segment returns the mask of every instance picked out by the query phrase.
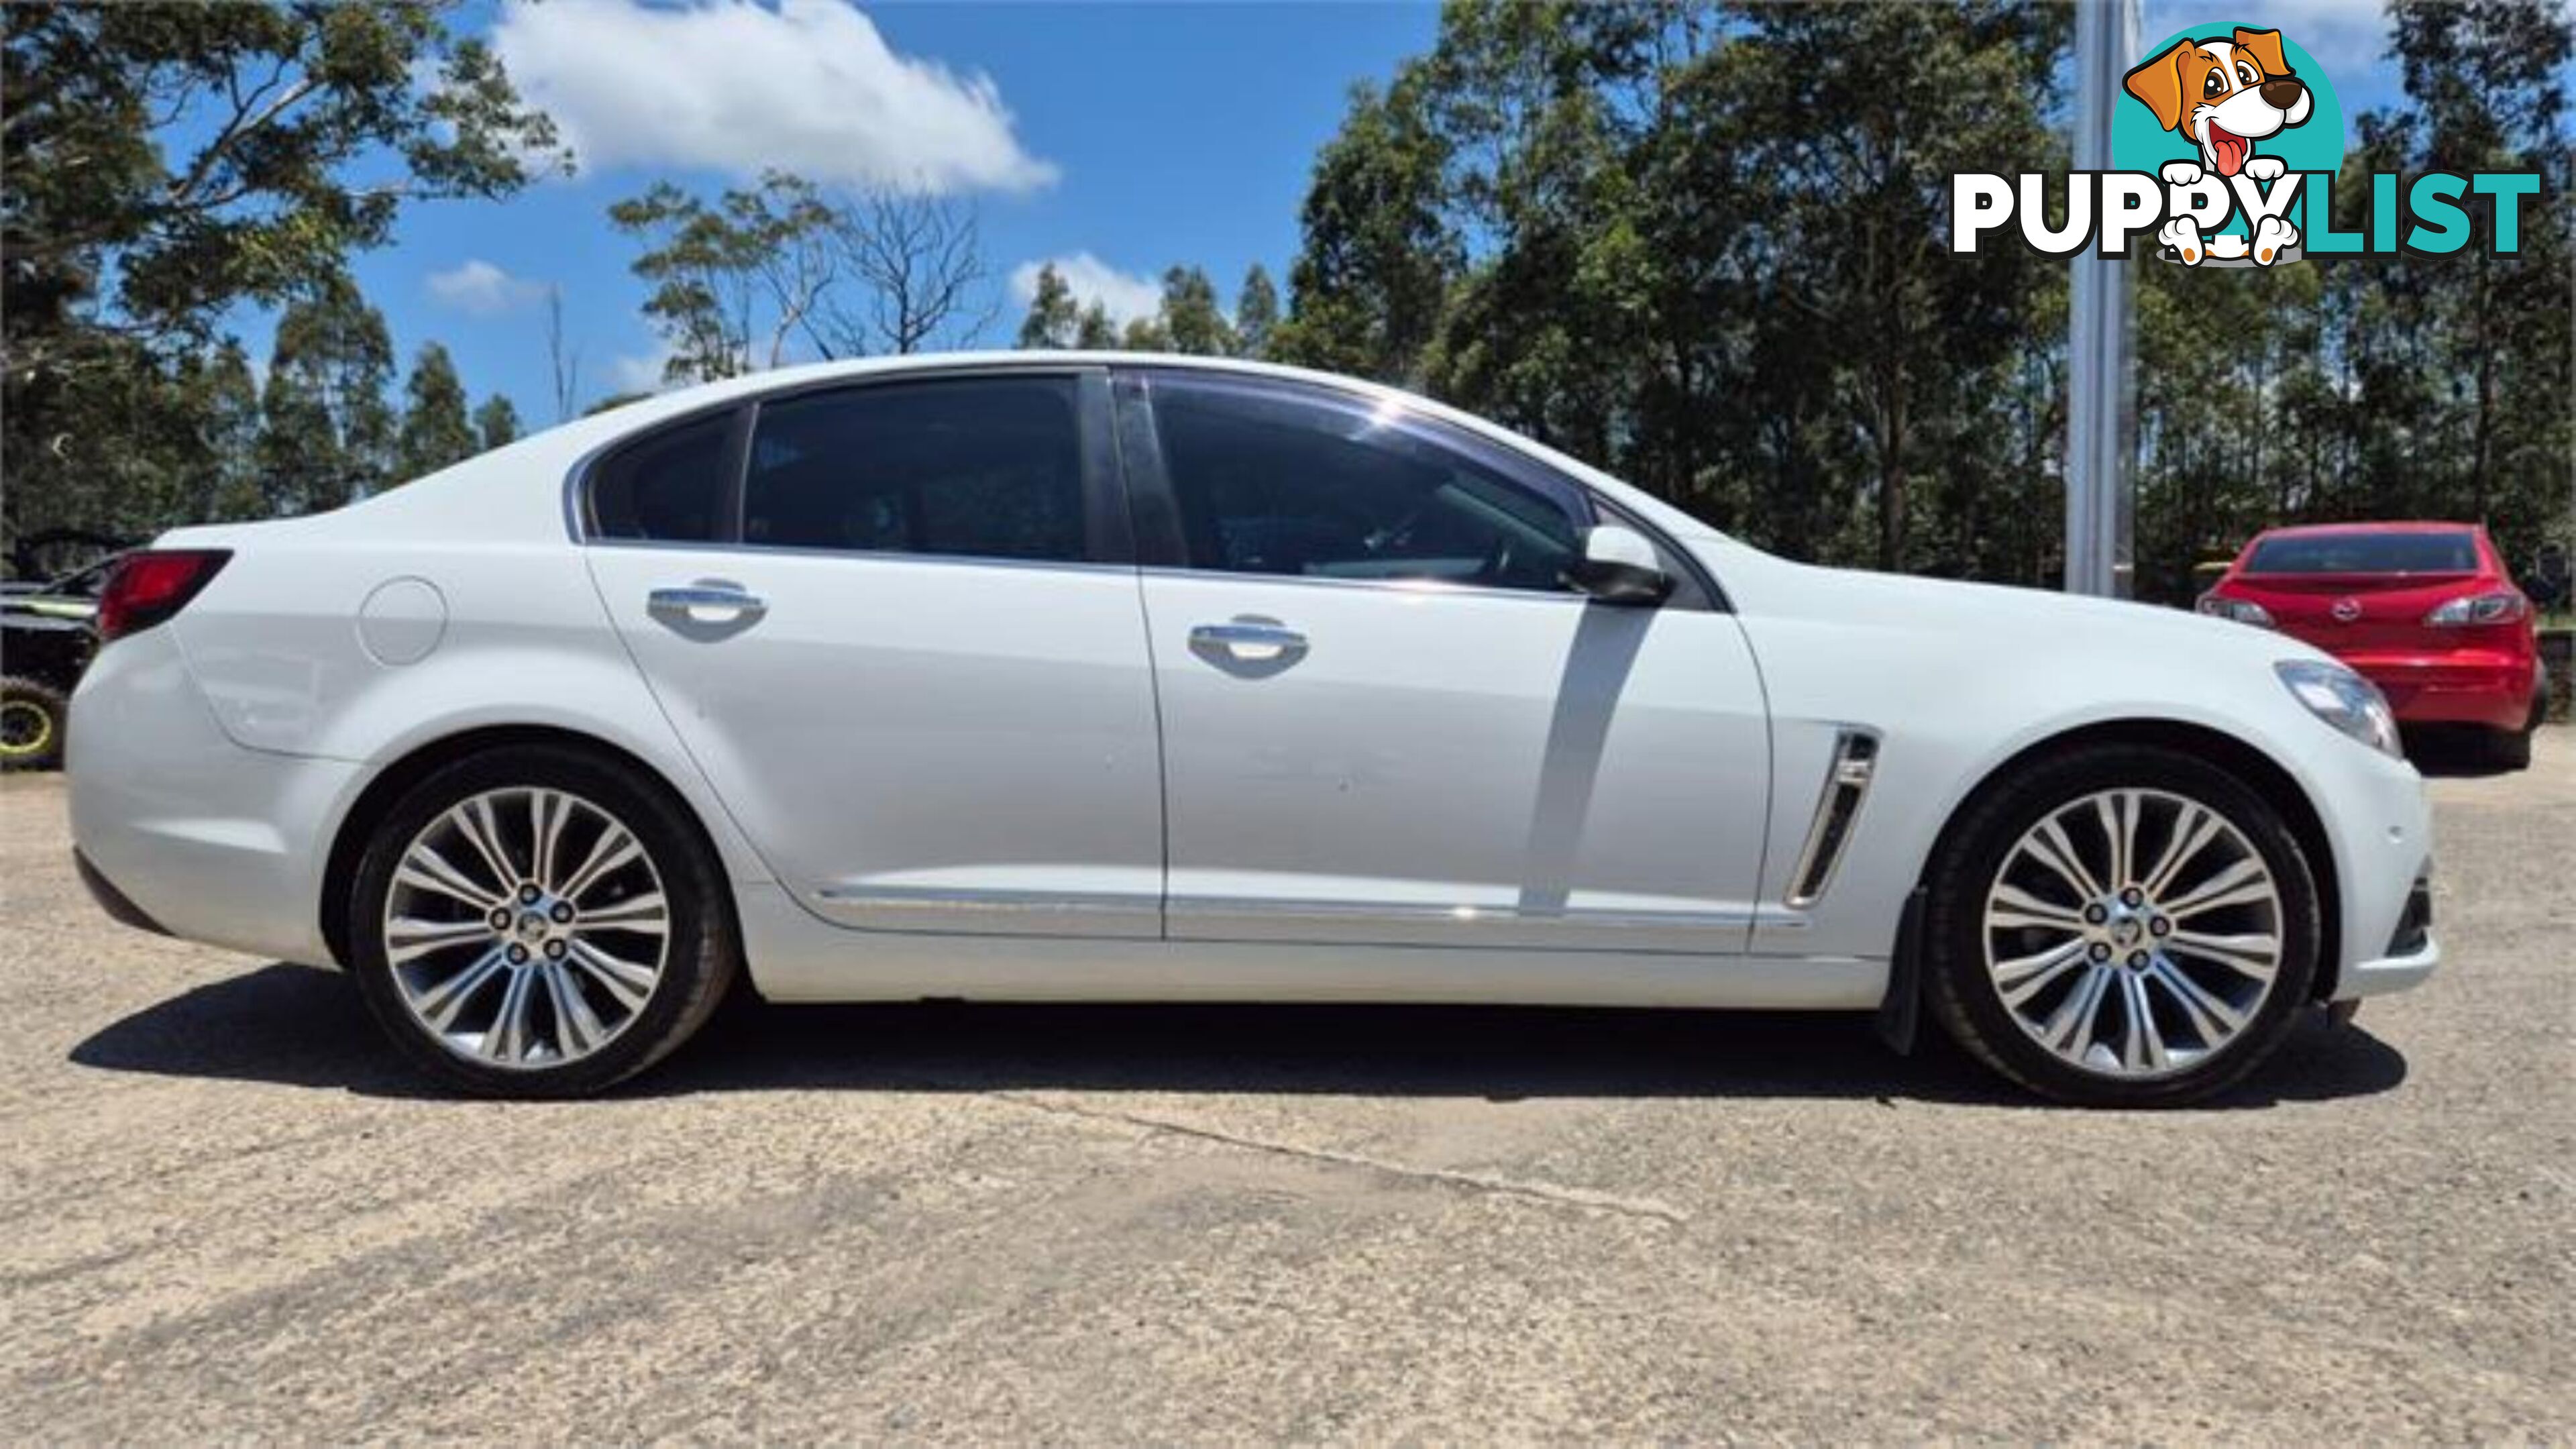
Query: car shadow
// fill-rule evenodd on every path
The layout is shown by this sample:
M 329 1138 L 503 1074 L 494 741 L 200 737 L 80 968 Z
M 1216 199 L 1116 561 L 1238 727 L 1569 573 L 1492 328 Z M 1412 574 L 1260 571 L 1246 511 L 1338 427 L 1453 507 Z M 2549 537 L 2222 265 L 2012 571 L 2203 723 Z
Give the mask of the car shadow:
M 2489 753 L 2484 732 L 2471 728 L 2449 728 L 2438 726 L 2414 726 L 2402 730 L 2404 752 L 2409 762 L 2426 778 L 2484 778 L 2519 772 L 2522 767 L 2498 764 Z
M 1833 1098 L 2026 1107 L 2041 1106 L 1964 1057 L 1930 1028 L 1910 1058 L 1879 1045 L 1861 1014 L 1405 1006 L 904 1004 L 774 1007 L 744 994 L 721 1010 L 700 1039 L 617 1095 L 645 1097 L 792 1089 L 947 1092 L 1041 1089 L 1455 1097 L 1501 1101 L 1561 1097 Z M 155 1003 L 107 1026 L 73 1048 L 70 1060 L 98 1070 L 268 1083 L 410 1099 L 449 1095 L 396 1059 L 339 973 L 278 963 Z M 2256 1079 L 2208 1105 L 2235 1109 L 2377 1094 L 2405 1081 L 2405 1056 L 2359 1027 L 2332 1028 L 2313 1012 Z

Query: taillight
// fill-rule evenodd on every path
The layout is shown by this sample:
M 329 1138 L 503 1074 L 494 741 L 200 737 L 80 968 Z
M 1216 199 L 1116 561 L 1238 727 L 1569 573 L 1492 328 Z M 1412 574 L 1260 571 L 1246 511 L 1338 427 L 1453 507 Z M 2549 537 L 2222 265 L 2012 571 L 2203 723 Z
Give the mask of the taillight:
M 216 574 L 231 556 L 227 550 L 157 550 L 129 553 L 116 564 L 102 593 L 95 622 L 102 641 L 112 640 L 160 624 L 178 613 Z
M 2212 592 L 2199 597 L 2196 607 L 2201 614 L 2267 628 L 2274 626 L 2275 620 L 2261 605 L 2252 601 L 2228 597 Z
M 2529 604 L 2524 595 L 2513 589 L 2452 598 L 2426 614 L 2423 623 L 2435 626 L 2469 626 L 2518 622 L 2529 615 Z

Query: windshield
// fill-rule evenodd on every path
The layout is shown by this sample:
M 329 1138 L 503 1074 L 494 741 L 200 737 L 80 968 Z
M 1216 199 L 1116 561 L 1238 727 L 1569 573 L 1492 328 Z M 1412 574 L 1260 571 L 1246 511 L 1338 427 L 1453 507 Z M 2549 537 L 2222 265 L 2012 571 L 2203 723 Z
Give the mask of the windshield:
M 2464 530 L 2440 532 L 2338 532 L 2286 535 L 2258 541 L 2246 566 L 2246 573 L 2282 574 L 2354 573 L 2475 573 L 2479 566 L 2473 535 Z

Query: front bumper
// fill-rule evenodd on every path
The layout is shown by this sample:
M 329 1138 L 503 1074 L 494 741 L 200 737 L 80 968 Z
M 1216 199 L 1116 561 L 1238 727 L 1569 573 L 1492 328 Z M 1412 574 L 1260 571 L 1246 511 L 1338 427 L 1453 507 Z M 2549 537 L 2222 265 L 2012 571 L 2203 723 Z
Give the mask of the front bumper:
M 2342 971 L 2333 999 L 2347 1001 L 2411 989 L 2427 979 L 2440 962 L 2440 949 L 2432 929 L 2432 896 L 2428 872 L 2418 878 L 2408 896 L 2406 906 L 2381 955 L 2353 962 Z
M 2425 980 L 2439 963 L 2439 946 L 2431 931 L 2429 879 L 2434 850 L 2431 814 L 2421 777 L 2408 763 L 2338 739 L 2319 740 L 2301 759 L 2303 781 L 2328 839 L 2340 902 L 2338 943 L 2326 997 L 2345 1001 L 2407 989 Z

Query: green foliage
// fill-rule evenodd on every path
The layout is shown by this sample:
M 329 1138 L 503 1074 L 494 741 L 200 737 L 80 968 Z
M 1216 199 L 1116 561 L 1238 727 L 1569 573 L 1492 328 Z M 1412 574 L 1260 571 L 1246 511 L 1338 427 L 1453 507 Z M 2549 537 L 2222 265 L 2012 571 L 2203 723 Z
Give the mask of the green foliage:
M 392 345 L 382 317 L 345 278 L 336 277 L 290 305 L 280 317 L 262 405 L 263 425 L 256 448 L 272 514 L 291 514 L 335 508 L 381 488 L 394 479 L 396 422 L 386 397 L 393 373 Z
M 1439 83 L 1417 62 L 1406 65 L 1388 90 L 1358 86 L 1341 130 L 1321 152 L 1301 214 L 1302 243 L 1290 272 L 1291 313 L 1274 333 L 1273 350 L 1280 360 L 1400 383 L 1420 382 L 1420 363 L 1442 316 L 1451 280 L 1463 267 L 1466 250 L 1453 224 L 1448 173 L 1452 146 L 1430 120 L 1430 93 Z
M 2570 530 L 2568 474 L 2576 452 L 2571 315 L 2571 163 L 2564 130 L 2563 72 L 2571 50 L 2566 14 L 2535 0 L 2496 0 L 2480 5 L 2399 5 L 2392 38 L 2409 105 L 2357 118 L 2357 141 L 2336 191 L 2339 228 L 2366 226 L 2367 171 L 2539 170 L 2543 195 L 2521 207 L 2521 256 L 2396 257 L 2302 265 L 2270 273 L 2147 265 L 2139 270 L 2140 448 L 2137 552 L 2141 593 L 2176 601 L 2189 596 L 2194 561 L 2233 552 L 2249 534 L 2276 521 L 2427 517 L 2485 521 L 2511 566 L 2529 568 L 2552 529 Z
M 1237 345 L 1234 332 L 1218 302 L 1212 283 L 1204 270 L 1193 266 L 1174 266 L 1165 273 L 1158 321 L 1169 350 L 1186 354 L 1219 356 L 1232 355 Z
M 976 298 L 985 270 L 974 212 L 945 199 L 891 191 L 833 193 L 789 172 L 770 170 L 751 188 L 725 190 L 712 205 L 666 181 L 608 209 L 613 225 L 647 243 L 631 269 L 653 288 L 642 310 L 671 347 L 664 380 L 674 383 L 711 380 L 784 363 L 799 344 L 825 359 L 879 352 L 910 354 L 946 336 L 969 341 L 990 319 Z
M 1256 261 L 1249 268 L 1238 290 L 1234 323 L 1236 350 L 1242 356 L 1258 359 L 1269 356 L 1271 337 L 1279 319 L 1279 297 L 1268 271 Z
M 212 346 L 214 320 L 237 301 L 279 305 L 337 279 L 349 253 L 383 244 L 406 203 L 426 198 L 505 195 L 558 157 L 547 119 L 521 105 L 488 48 L 448 34 L 451 0 L 377 0 L 377 4 L 13 4 L 1 7 L 0 250 L 9 258 L 0 293 L 0 444 L 13 474 L 0 521 L 8 536 L 64 525 L 146 532 L 172 522 L 249 512 L 243 451 L 219 458 L 206 451 L 240 431 L 238 350 Z
M 1141 352 L 1168 352 L 1174 349 L 1172 339 L 1161 318 L 1157 316 L 1136 318 L 1129 322 L 1121 335 L 1119 345 L 1122 350 Z
M 1119 346 L 1120 335 L 1102 303 L 1096 301 L 1083 309 L 1080 315 L 1074 345 L 1085 350 L 1113 350 Z M 1023 338 L 1028 335 L 1024 325 Z M 1032 345 L 1023 340 L 1022 346 Z
M 516 440 L 523 432 L 521 421 L 513 404 L 507 396 L 495 393 L 474 411 L 473 420 L 479 450 L 487 451 L 504 446 Z
M 1090 319 L 1082 313 L 1069 287 L 1052 262 L 1042 265 L 1036 279 L 1031 304 L 1018 332 L 1016 346 L 1022 349 L 1060 349 L 1073 346 Z M 1106 327 L 1107 317 L 1102 312 L 1100 323 Z
M 392 482 L 397 484 L 422 477 L 470 457 L 482 447 L 467 413 L 467 396 L 445 347 L 432 341 L 421 348 L 406 385 L 406 402 L 399 428 Z
M 2053 584 L 2062 537 L 2066 268 L 2011 246 L 1958 257 L 1943 242 L 1952 171 L 2064 171 L 2062 74 L 2072 25 L 2064 6 L 1967 0 L 1946 4 L 1661 3 L 1606 7 L 1529 0 L 1454 0 L 1431 51 L 1354 95 L 1341 129 L 1317 157 L 1290 279 L 1291 305 L 1265 349 L 1284 360 L 1416 384 L 1594 461 L 1752 541 L 1801 558 Z M 2355 170 L 2541 169 L 2545 201 L 2524 206 L 2525 255 L 2313 263 L 2263 273 L 2131 263 L 2139 291 L 2139 571 L 2145 593 L 2187 599 L 2191 564 L 2279 520 L 2419 514 L 2484 519 L 2518 562 L 2567 519 L 2571 434 L 2570 154 L 2562 117 L 2569 20 L 2546 0 L 2401 1 L 2392 40 L 2410 101 L 2396 113 L 2360 117 Z M 2337 196 L 2357 211 L 2368 191 L 2348 183 Z

